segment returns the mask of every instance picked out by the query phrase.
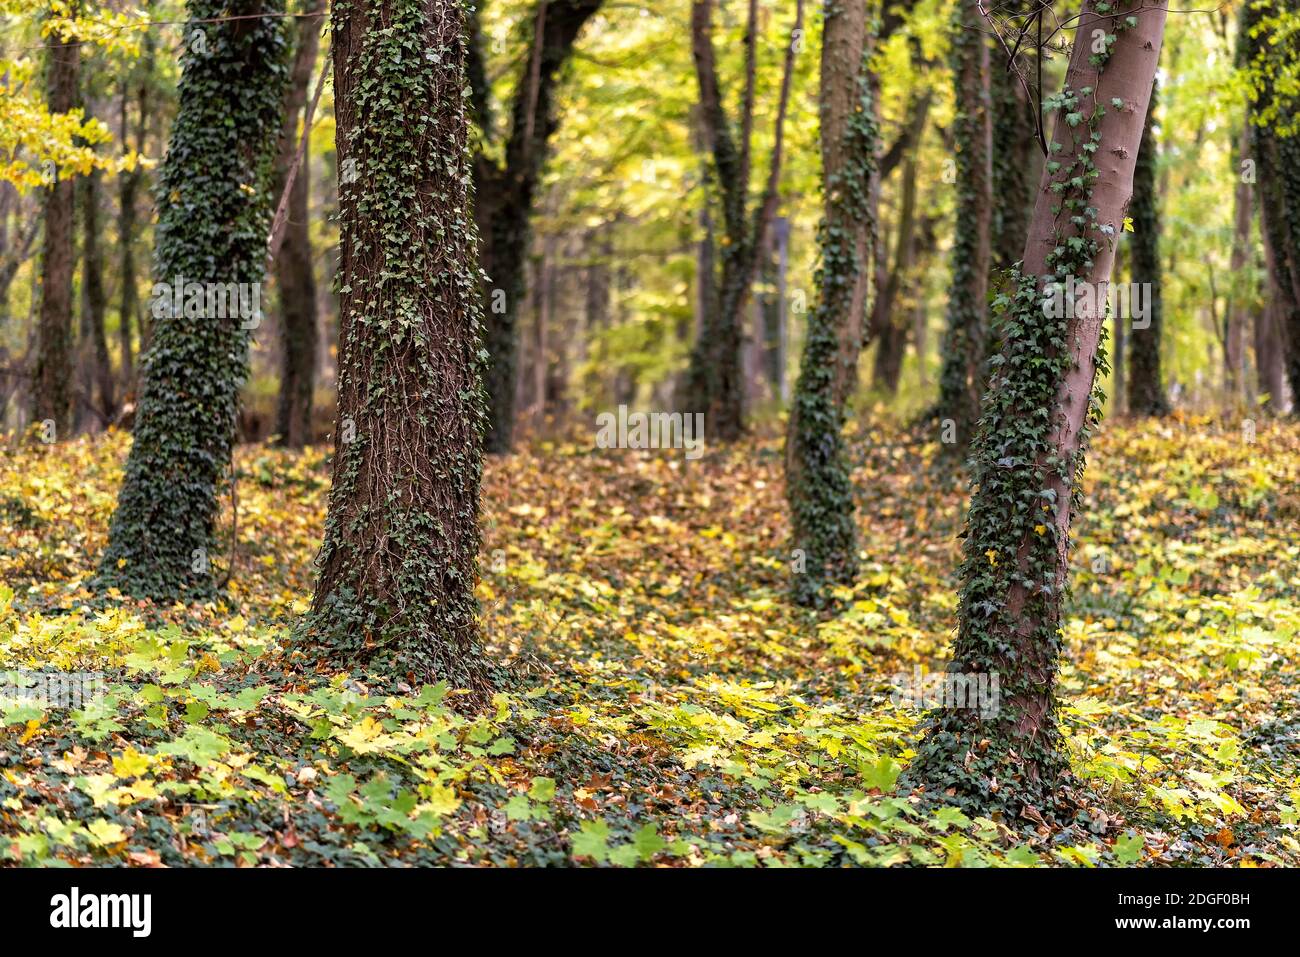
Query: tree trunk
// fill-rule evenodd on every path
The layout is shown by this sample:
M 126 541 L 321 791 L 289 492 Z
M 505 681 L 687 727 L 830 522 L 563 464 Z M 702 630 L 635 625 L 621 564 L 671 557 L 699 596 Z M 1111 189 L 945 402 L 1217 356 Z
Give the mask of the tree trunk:
M 1234 192 L 1233 240 L 1230 261 L 1231 284 L 1226 316 L 1225 343 L 1225 384 L 1230 403 L 1242 402 L 1247 382 L 1245 343 L 1246 328 L 1251 324 L 1250 303 L 1253 298 L 1250 282 L 1249 265 L 1253 216 L 1251 184 L 1241 174 L 1241 159 L 1249 153 L 1251 140 L 1249 128 L 1244 123 L 1233 148 L 1233 175 L 1236 186 Z
M 82 256 L 82 311 L 80 323 L 82 367 L 85 373 L 81 378 L 87 385 L 87 397 L 93 395 L 92 407 L 103 427 L 116 417 L 115 389 L 105 327 L 106 299 L 103 276 L 103 251 L 99 241 L 100 222 L 99 211 L 101 188 L 101 172 L 93 170 L 81 179 L 83 241 Z
M 133 327 L 139 324 L 141 352 L 145 345 L 145 331 L 140 306 L 135 253 L 138 215 L 137 205 L 140 187 L 146 183 L 146 170 L 138 163 L 134 169 L 121 171 L 118 176 L 119 238 L 119 342 L 122 355 L 121 378 L 124 401 L 134 402 L 136 376 L 133 339 Z M 145 30 L 142 42 L 141 60 L 133 74 L 138 76 L 138 122 L 135 133 L 135 149 L 137 153 L 145 153 L 151 107 L 151 95 L 155 65 L 155 41 L 153 31 Z M 131 90 L 129 84 L 123 89 L 120 126 L 121 146 L 124 153 L 129 150 L 128 138 Z M 152 9 L 152 0 L 146 0 L 142 7 L 147 16 Z
M 760 247 L 777 208 L 786 111 L 788 106 L 796 48 L 802 35 L 803 0 L 796 0 L 795 23 L 786 49 L 766 187 L 751 214 L 749 200 L 756 56 L 755 47 L 758 28 L 756 0 L 750 0 L 745 59 L 746 82 L 742 100 L 739 141 L 733 138 L 719 86 L 713 40 L 713 0 L 693 0 L 691 22 L 692 50 L 700 96 L 701 139 L 713 158 L 712 173 L 722 201 L 723 248 L 720 280 L 717 285 L 716 307 L 706 312 L 699 336 L 693 346 L 679 404 L 687 412 L 704 412 L 711 437 L 724 442 L 733 441 L 743 433 L 745 388 L 741 349 L 744 306 L 749 298 Z
M 989 49 L 984 37 L 984 20 L 976 0 L 960 0 L 953 19 L 953 70 L 958 112 L 954 122 L 957 148 L 956 164 L 957 212 L 952 255 L 952 270 L 938 407 L 943 451 L 954 458 L 965 454 L 979 418 L 984 381 L 987 299 L 992 250 L 992 132 Z
M 793 597 L 802 604 L 823 604 L 827 586 L 854 582 L 858 564 L 853 491 L 841 433 L 844 419 L 845 382 L 857 363 L 857 354 L 847 355 L 843 330 L 865 309 L 866 277 L 871 266 L 871 181 L 877 149 L 877 134 L 868 75 L 871 49 L 864 4 L 845 4 L 827 9 L 821 62 L 820 127 L 823 167 L 823 216 L 819 234 L 821 260 L 818 304 L 809 317 L 800 370 L 787 425 L 785 466 L 786 494 L 791 510 L 791 547 L 795 554 Z
M 1063 599 L 1068 586 L 1068 541 L 1088 432 L 1098 413 L 1093 392 L 1104 309 L 1096 308 L 1096 297 L 1076 301 L 1071 308 L 1045 309 L 1045 303 L 1061 303 L 1066 283 L 1090 283 L 1095 291 L 1111 279 L 1115 245 L 1133 188 L 1133 176 L 1166 19 L 1163 7 L 1098 16 L 1089 0 L 1083 6 L 1062 94 L 1044 100 L 1045 110 L 1059 114 L 1036 204 L 1016 290 L 995 303 L 1000 350 L 991 363 L 992 380 L 973 448 L 974 490 L 966 528 L 958 633 L 947 677 L 957 692 L 948 706 L 934 711 L 903 784 L 925 788 L 925 796 L 982 814 L 997 810 L 1016 817 L 1027 804 L 1049 818 L 1056 813 L 1069 763 L 1056 721 L 1055 683 L 1059 665 Z M 974 702 L 976 683 L 992 693 L 992 676 L 999 680 L 997 692 Z
M 896 394 L 906 347 L 910 317 L 898 305 L 900 290 L 910 282 L 916 253 L 917 161 L 913 153 L 903 163 L 898 229 L 893 257 L 893 267 L 878 287 L 871 326 L 878 343 L 873 369 L 873 387 L 890 395 Z
M 1127 320 L 1124 316 L 1116 314 L 1111 317 L 1111 349 L 1110 362 L 1113 378 L 1111 393 L 1111 403 L 1107 411 L 1117 417 L 1125 415 L 1127 396 Z M 1117 245 L 1113 273 L 1118 276 L 1124 276 L 1124 246 Z
M 282 0 L 189 0 L 178 109 L 159 177 L 151 340 L 141 368 L 141 392 L 132 445 L 100 569 L 98 587 L 166 601 L 212 594 L 219 486 L 230 470 L 240 393 L 247 374 L 249 330 L 258 323 L 270 209 L 268 182 L 280 122 L 285 75 Z
M 1275 126 L 1289 124 L 1295 117 L 1295 106 L 1284 99 L 1274 103 L 1274 93 L 1270 85 L 1259 93 L 1250 108 L 1261 225 L 1269 273 L 1269 288 L 1274 292 L 1275 328 L 1282 345 L 1286 375 L 1295 408 L 1300 410 L 1300 137 L 1278 137 L 1274 131 Z M 1251 37 L 1252 30 L 1261 22 L 1262 10 L 1247 2 L 1240 10 L 1238 66 L 1255 61 L 1272 39 L 1266 32 Z M 1254 116 L 1264 113 L 1273 106 L 1277 114 L 1269 126 L 1253 125 Z
M 64 170 L 51 170 L 53 181 L 46 191 L 44 206 L 44 247 L 41 266 L 41 298 L 38 322 L 37 351 L 32 387 L 32 419 L 42 425 L 44 438 L 64 439 L 70 433 L 72 408 L 72 308 L 75 182 Z M 77 105 L 80 68 L 80 41 L 56 38 L 53 34 L 50 38 L 47 89 L 48 108 L 53 115 L 67 113 Z
M 1264 407 L 1275 414 L 1284 413 L 1287 408 L 1287 394 L 1285 352 L 1280 331 L 1283 323 L 1283 313 L 1288 306 L 1289 296 L 1278 287 L 1275 274 L 1272 269 L 1266 269 L 1268 294 L 1265 307 L 1255 313 L 1254 344 L 1259 391 L 1265 398 Z M 1294 309 L 1296 305 L 1292 301 L 1289 306 Z
M 136 207 L 140 181 L 144 174 L 139 166 L 133 170 L 120 172 L 118 191 L 119 279 L 120 293 L 118 309 L 119 321 L 118 337 L 121 353 L 121 374 L 125 396 L 129 396 L 132 390 L 135 363 L 132 330 L 138 319 L 140 309 L 134 246 L 136 238 Z M 124 130 L 126 114 L 124 93 L 123 126 Z M 123 148 L 127 149 L 124 137 Z
M 290 190 L 283 240 L 274 268 L 279 293 L 281 358 L 280 385 L 275 430 L 283 447 L 300 448 L 312 440 L 312 414 L 319 335 L 316 288 L 309 231 L 310 153 L 303 156 Z M 292 70 L 285 94 L 283 121 L 271 195 L 277 201 L 301 143 L 299 120 L 306 122 L 305 109 L 311 77 L 316 63 L 322 19 L 315 15 L 298 20 L 296 46 Z M 324 0 L 316 0 L 308 13 L 324 13 Z
M 788 291 L 790 220 L 786 217 L 778 217 L 773 224 L 777 246 L 777 292 L 776 315 L 776 339 L 771 371 L 773 389 L 783 406 L 789 401 L 790 395 L 787 372 L 789 332 L 789 310 Z
M 1148 284 L 1149 323 L 1144 329 L 1133 328 L 1129 343 L 1128 412 L 1135 417 L 1166 416 L 1170 410 L 1164 387 L 1161 369 L 1161 351 L 1163 339 L 1162 268 L 1160 257 L 1161 224 L 1156 181 L 1158 146 L 1152 130 L 1157 91 L 1153 87 L 1150 97 L 1150 107 L 1145 120 L 1133 178 L 1132 198 L 1129 209 L 1133 225 L 1130 274 L 1134 283 Z
M 991 228 L 993 268 L 1003 272 L 1020 260 L 1034 202 L 1034 185 L 1041 170 L 1042 156 L 1037 144 L 1033 105 L 1027 102 L 1026 95 L 1014 72 L 1008 71 L 1004 52 L 996 44 L 990 62 L 990 79 L 992 114 L 992 174 L 994 205 Z M 1014 15 L 1020 15 L 1025 3 L 1013 4 Z
M 532 209 L 551 137 L 559 125 L 554 106 L 559 78 L 582 28 L 599 10 L 603 0 L 544 0 L 537 9 L 531 55 L 521 74 L 512 105 L 510 134 L 505 147 L 505 164 L 500 167 L 481 154 L 475 160 L 475 216 L 480 236 L 480 264 L 488 279 L 484 287 L 485 346 L 491 358 L 486 377 L 489 424 L 485 441 L 488 452 L 501 453 L 510 449 L 515 413 L 516 371 L 519 350 L 517 320 L 525 289 L 525 259 L 530 245 Z
M 420 682 L 446 681 L 482 702 L 489 687 L 489 671 L 480 646 L 475 590 L 480 536 L 478 524 L 484 406 L 481 378 L 480 296 L 469 183 L 462 4 L 457 0 L 375 0 L 371 5 L 335 7 L 333 21 L 337 152 L 342 166 L 358 172 L 353 182 L 340 181 L 341 335 L 336 455 L 319 575 L 302 647 L 336 667 L 359 663 L 392 679 Z

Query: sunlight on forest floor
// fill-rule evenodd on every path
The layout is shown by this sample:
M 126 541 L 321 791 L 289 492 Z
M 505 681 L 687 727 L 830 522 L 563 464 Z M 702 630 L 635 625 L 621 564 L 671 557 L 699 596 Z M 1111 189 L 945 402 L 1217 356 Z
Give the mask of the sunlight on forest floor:
M 238 559 L 225 601 L 204 607 L 93 606 L 81 586 L 103 544 L 128 438 L 122 434 L 0 456 L 0 668 L 103 672 L 109 687 L 99 704 L 74 712 L 1 696 L 0 800 L 0 859 L 87 864 L 632 863 L 666 864 L 1299 864 L 1300 782 L 1297 640 L 1300 624 L 1300 427 L 1260 423 L 1257 433 L 1176 417 L 1161 425 L 1107 428 L 1095 445 L 1074 552 L 1074 588 L 1062 680 L 1063 714 L 1085 803 L 1071 828 L 924 813 L 890 790 L 914 743 L 920 712 L 892 703 L 894 675 L 939 666 L 956 621 L 954 585 L 965 488 L 929 477 L 933 448 L 864 428 L 852 435 L 866 565 L 837 618 L 821 621 L 786 602 L 788 556 L 779 440 L 755 440 L 690 463 L 674 452 L 599 451 L 559 442 L 489 463 L 484 492 L 483 614 L 493 656 L 508 658 L 517 684 L 486 715 L 458 715 L 445 688 L 413 689 L 403 698 L 368 695 L 365 676 L 303 675 L 287 667 L 279 643 L 308 600 L 329 479 L 323 449 L 298 456 L 249 445 L 239 452 Z

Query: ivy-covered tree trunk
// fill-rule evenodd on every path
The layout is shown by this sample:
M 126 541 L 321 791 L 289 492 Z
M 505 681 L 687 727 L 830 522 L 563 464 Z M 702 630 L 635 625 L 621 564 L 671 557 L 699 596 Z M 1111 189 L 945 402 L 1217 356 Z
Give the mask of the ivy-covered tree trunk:
M 1015 291 L 994 303 L 1000 350 L 990 363 L 991 382 L 972 452 L 975 484 L 966 528 L 958 632 L 948 678 L 967 692 L 931 714 L 919 751 L 904 779 L 905 786 L 922 786 L 928 798 L 983 812 L 999 809 L 1016 816 L 1026 804 L 1051 817 L 1069 765 L 1057 724 L 1055 688 L 1060 656 L 1063 600 L 1068 586 L 1068 543 L 1088 432 L 1100 411 L 1092 390 L 1098 369 L 1106 367 L 1099 350 L 1104 313 L 1093 296 L 1059 309 L 1069 284 L 1090 283 L 1095 290 L 1111 278 L 1115 245 L 1132 191 L 1134 170 L 1163 35 L 1167 10 L 1157 6 L 1132 13 L 1098 14 L 1091 0 L 1085 0 L 1062 92 L 1043 101 L 1057 120 Z M 976 704 L 969 690 L 982 680 L 991 692 L 993 675 L 999 691 Z
M 275 431 L 282 446 L 297 449 L 311 441 L 312 412 L 319 337 L 316 289 L 309 232 L 310 155 L 303 156 L 291 186 L 282 244 L 274 265 L 280 308 L 281 369 Z M 273 179 L 272 199 L 277 200 L 300 145 L 299 120 L 304 116 L 311 76 L 316 62 L 322 18 L 309 16 L 299 19 L 293 64 L 285 95 L 283 125 Z M 324 12 L 324 0 L 317 0 L 307 12 Z
M 518 318 L 525 292 L 525 262 L 531 238 L 531 215 L 550 140 L 560 123 L 555 111 L 556 89 L 582 27 L 599 11 L 603 0 L 541 0 L 533 13 L 532 48 L 518 79 L 510 115 L 510 130 L 504 149 L 504 164 L 498 164 L 482 153 L 475 158 L 475 216 L 480 236 L 479 263 L 487 279 L 483 289 L 486 348 L 490 358 L 485 381 L 489 403 L 485 448 L 492 453 L 506 452 L 510 448 L 515 418 L 515 397 L 519 344 Z M 490 133 L 490 118 L 486 115 L 488 96 L 480 51 L 471 46 L 470 72 L 472 99 L 481 126 Z
M 490 684 L 480 644 L 476 599 L 484 398 L 481 385 L 480 293 L 471 202 L 465 86 L 464 10 L 460 0 L 356 0 L 334 8 L 336 147 L 342 169 L 356 172 L 340 178 L 340 346 L 336 454 L 319 576 L 302 646 L 335 667 L 361 663 L 392 678 L 420 682 L 444 680 L 482 700 Z
M 937 410 L 942 448 L 951 455 L 964 455 L 979 417 L 985 370 L 989 276 L 992 253 L 992 132 L 989 49 L 985 40 L 983 15 L 976 0 L 960 0 L 953 16 L 952 64 L 958 113 L 955 120 L 957 212 L 952 254 L 952 274 L 947 310 L 947 324 L 942 350 L 943 362 Z
M 1161 226 L 1158 203 L 1156 172 L 1158 161 L 1158 145 L 1152 130 L 1157 91 L 1153 88 L 1134 173 L 1132 200 L 1128 208 L 1132 221 L 1130 274 L 1133 282 L 1148 284 L 1149 324 L 1144 328 L 1130 327 L 1132 331 L 1128 339 L 1129 364 L 1128 387 L 1128 410 L 1131 415 L 1141 417 L 1168 415 L 1170 410 L 1164 388 L 1161 367 L 1161 352 L 1163 337 L 1162 285 L 1163 281 L 1160 253 Z M 1125 322 L 1124 317 L 1117 317 L 1116 322 Z
M 258 320 L 251 307 L 260 303 L 270 208 L 268 181 L 279 128 L 285 75 L 282 0 L 189 0 L 178 111 L 159 176 L 151 339 L 141 370 L 141 392 L 132 445 L 97 582 L 99 588 L 117 587 L 128 594 L 162 600 L 205 596 L 212 591 L 219 484 L 230 469 L 240 392 L 247 374 L 249 332 Z
M 842 331 L 852 315 L 864 314 L 868 271 L 872 268 L 873 223 L 870 190 L 878 139 L 871 99 L 868 62 L 872 51 L 864 3 L 838 3 L 827 8 L 822 49 L 820 111 L 823 170 L 823 217 L 819 232 L 819 300 L 809 320 L 787 431 L 785 466 L 787 498 L 791 508 L 791 547 L 795 555 L 793 586 L 794 599 L 806 605 L 821 602 L 827 584 L 852 583 L 858 568 L 853 490 L 842 438 L 844 402 L 841 379 L 850 363 L 856 369 L 857 353 L 845 356 Z
M 1269 272 L 1269 288 L 1275 291 L 1274 303 L 1277 333 L 1283 347 L 1286 375 L 1296 410 L 1300 410 L 1300 135 L 1278 136 L 1276 128 L 1289 126 L 1295 119 L 1294 101 L 1275 97 L 1272 85 L 1266 85 L 1253 93 L 1250 109 L 1261 225 Z M 1257 31 L 1266 15 L 1276 12 L 1252 2 L 1243 4 L 1240 12 L 1238 66 L 1266 59 L 1273 39 L 1267 29 Z M 1274 112 L 1271 123 L 1262 126 L 1255 120 Z
M 75 180 L 60 169 L 47 171 L 52 178 L 44 197 L 44 242 L 40 274 L 41 293 L 37 329 L 37 351 L 32 387 L 32 419 L 43 426 L 42 435 L 47 439 L 64 439 L 70 433 L 73 399 L 72 324 Z M 47 80 L 47 104 L 51 113 L 66 113 L 77 105 L 81 41 L 69 40 L 54 34 L 49 38 Z

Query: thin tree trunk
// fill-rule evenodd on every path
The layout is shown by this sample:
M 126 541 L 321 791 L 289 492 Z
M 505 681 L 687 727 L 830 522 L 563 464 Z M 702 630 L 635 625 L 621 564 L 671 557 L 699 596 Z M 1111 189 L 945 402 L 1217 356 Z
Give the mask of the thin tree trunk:
M 958 632 L 948 678 L 961 681 L 961 698 L 934 712 L 904 782 L 937 801 L 955 803 L 976 814 L 1000 810 L 1013 818 L 1030 805 L 1044 818 L 1057 815 L 1056 802 L 1068 804 L 1062 787 L 1069 763 L 1057 724 L 1055 688 L 1060 659 L 1063 598 L 1068 587 L 1068 546 L 1087 434 L 1098 413 L 1093 394 L 1104 309 L 1097 308 L 1096 296 L 1051 313 L 1043 301 L 1058 301 L 1068 280 L 1104 288 L 1112 273 L 1115 246 L 1133 189 L 1133 177 L 1164 30 L 1164 7 L 1099 16 L 1087 0 L 1080 16 L 1062 94 L 1044 104 L 1059 117 L 1052 138 L 1052 162 L 1046 167 L 1031 222 L 1018 289 L 998 303 L 999 354 L 993 359 L 990 389 L 972 451 L 974 490 L 966 528 Z M 1095 36 L 1116 36 L 1108 55 L 1092 61 Z M 991 693 L 973 701 L 977 686 Z M 991 677 L 999 679 L 995 701 Z
M 1014 72 L 1008 71 L 1004 52 L 995 44 L 990 61 L 990 79 L 992 114 L 992 175 L 994 203 L 991 231 L 993 267 L 1004 272 L 1020 259 L 1034 203 L 1034 186 L 1041 171 L 1042 157 L 1037 143 L 1033 104 L 1027 102 L 1025 93 Z M 1014 9 L 1022 8 L 1025 4 L 1018 3 Z
M 121 378 L 124 401 L 134 401 L 136 373 L 133 340 L 133 327 L 139 325 L 141 352 L 145 348 L 146 332 L 140 307 L 135 250 L 137 238 L 138 198 L 141 186 L 146 184 L 146 170 L 138 163 L 134 168 L 120 172 L 118 197 L 119 217 L 118 236 L 120 255 L 118 271 L 120 288 L 118 337 L 122 355 Z M 156 42 L 153 31 L 146 30 L 143 37 L 141 59 L 133 74 L 139 77 L 137 97 L 138 121 L 135 131 L 135 151 L 145 153 L 151 107 Z M 131 90 L 129 83 L 122 91 L 121 142 L 124 154 L 129 148 L 128 138 Z M 143 9 L 148 16 L 153 8 L 153 0 L 144 0 Z
M 334 667 L 357 662 L 391 679 L 417 683 L 445 680 L 482 703 L 490 686 L 489 669 L 481 649 L 475 592 L 480 534 L 478 524 L 484 406 L 481 378 L 480 298 L 468 163 L 463 6 L 458 0 L 384 0 L 365 6 L 335 7 L 333 20 L 336 146 L 342 168 L 355 163 L 356 181 L 340 184 L 341 340 L 334 471 L 318 580 L 302 645 Z M 440 58 L 401 55 L 409 49 L 442 51 Z
M 872 327 L 878 340 L 873 372 L 873 387 L 892 395 L 897 392 L 908 332 L 908 317 L 897 307 L 899 291 L 909 280 L 916 252 L 917 162 L 914 154 L 908 156 L 903 165 L 898 228 L 893 259 L 893 267 L 879 287 L 873 310 Z
M 43 437 L 63 439 L 70 433 L 72 409 L 72 334 L 75 182 L 61 170 L 51 170 L 54 179 L 45 192 L 44 213 L 45 236 L 41 268 L 41 300 L 38 320 L 37 353 L 32 386 L 32 419 L 43 424 Z M 77 105 L 80 68 L 80 42 L 51 36 L 49 40 L 47 102 L 50 113 L 66 114 Z
M 952 276 L 947 309 L 947 326 L 943 346 L 943 367 L 937 411 L 941 428 L 942 449 L 953 458 L 965 455 L 978 420 L 984 383 L 987 300 L 992 250 L 992 130 L 989 49 L 984 37 L 984 19 L 976 0 L 960 0 L 953 21 L 953 72 L 958 111 L 955 121 L 957 213 L 952 254 Z
M 1284 99 L 1276 101 L 1273 89 L 1269 85 L 1251 102 L 1250 115 L 1261 225 L 1269 274 L 1269 288 L 1273 293 L 1275 328 L 1281 343 L 1286 375 L 1295 409 L 1300 409 L 1300 139 L 1294 136 L 1285 138 L 1275 135 L 1275 127 L 1295 120 L 1295 105 Z M 1238 66 L 1255 61 L 1272 39 L 1265 30 L 1252 37 L 1264 11 L 1253 3 L 1244 3 L 1240 9 Z M 1254 125 L 1254 118 L 1266 112 L 1272 106 L 1277 114 L 1267 126 Z
M 1126 410 L 1127 390 L 1126 374 L 1127 330 L 1127 318 L 1117 314 L 1111 317 L 1111 335 L 1110 364 L 1113 376 L 1111 395 L 1111 404 L 1108 411 L 1116 417 L 1123 416 Z M 1113 273 L 1118 276 L 1124 275 L 1124 245 L 1117 245 Z
M 480 233 L 480 264 L 488 279 L 484 287 L 486 348 L 491 358 L 485 382 L 489 399 L 489 425 L 484 447 L 493 454 L 508 451 L 513 434 L 519 346 L 517 325 L 525 289 L 525 262 L 531 239 L 531 215 L 550 140 L 559 123 L 554 109 L 559 78 L 582 28 L 599 10 L 603 0 L 547 0 L 534 19 L 534 39 L 512 103 L 510 133 L 504 149 L 505 165 L 497 165 L 481 153 L 475 158 L 475 217 Z M 472 98 L 485 108 L 486 90 Z M 476 50 L 471 62 L 482 57 Z
M 692 49 L 699 89 L 702 139 L 713 158 L 713 173 L 722 198 L 724 245 L 715 309 L 709 311 L 691 352 L 681 403 L 688 412 L 704 412 L 711 437 L 724 442 L 736 440 L 743 432 L 745 392 L 741 350 L 744 307 L 749 297 L 760 246 L 776 211 L 784 142 L 784 126 L 790 95 L 796 46 L 802 36 L 803 0 L 797 0 L 791 38 L 785 50 L 783 74 L 774 124 L 774 140 L 765 189 L 751 214 L 748 203 L 752 142 L 757 4 L 750 0 L 746 52 L 746 74 L 739 142 L 733 139 L 719 86 L 713 40 L 713 0 L 692 0 Z
M 772 378 L 774 390 L 784 406 L 790 399 L 789 381 L 787 373 L 789 333 L 789 312 L 788 289 L 790 222 L 787 217 L 778 217 L 774 224 L 778 252 L 777 273 L 777 328 L 776 353 L 773 361 Z
M 1160 248 L 1161 223 L 1155 173 L 1158 165 L 1158 145 L 1153 132 L 1153 119 L 1158 93 L 1153 87 L 1150 98 L 1150 108 L 1146 116 L 1133 179 L 1133 190 L 1129 210 L 1133 225 L 1130 274 L 1134 283 L 1146 284 L 1149 315 L 1145 328 L 1133 328 L 1129 343 L 1128 412 L 1137 417 L 1164 416 L 1170 412 L 1161 369 L 1161 352 L 1163 340 L 1163 282 Z
M 100 228 L 99 209 L 101 190 L 101 172 L 95 169 L 81 180 L 83 241 L 82 254 L 82 279 L 81 352 L 86 373 L 81 379 L 93 384 L 94 409 L 102 425 L 106 425 L 116 418 L 115 389 L 105 327 L 106 299 L 103 276 L 104 266 L 99 234 Z
M 1254 344 L 1259 392 L 1266 397 L 1264 407 L 1275 414 L 1284 413 L 1287 408 L 1287 393 L 1285 355 L 1281 334 L 1282 316 L 1287 297 L 1277 286 L 1276 276 L 1272 269 L 1266 269 L 1268 294 L 1265 307 L 1255 313 Z
M 1251 185 L 1240 173 L 1240 161 L 1250 150 L 1250 131 L 1244 123 L 1233 149 L 1233 173 L 1236 186 L 1234 193 L 1233 241 L 1230 259 L 1231 284 L 1226 319 L 1225 342 L 1225 383 L 1230 401 L 1238 403 L 1242 400 L 1247 381 L 1245 342 L 1246 329 L 1251 324 L 1250 311 L 1251 292 L 1249 288 L 1250 274 L 1247 268 L 1250 256 L 1251 230 L 1253 219 L 1252 192 Z
M 317 300 L 309 228 L 310 152 L 303 156 L 291 186 L 282 244 L 273 266 L 279 293 L 281 358 L 280 385 L 275 429 L 281 445 L 298 449 L 312 440 L 312 416 L 319 335 Z M 310 83 L 317 57 L 319 35 L 323 25 L 321 16 L 309 16 L 298 19 L 296 45 L 291 75 L 285 93 L 284 115 L 271 195 L 278 199 L 301 143 L 298 123 L 306 122 L 305 111 Z M 323 0 L 317 0 L 306 13 L 323 14 L 325 6 Z

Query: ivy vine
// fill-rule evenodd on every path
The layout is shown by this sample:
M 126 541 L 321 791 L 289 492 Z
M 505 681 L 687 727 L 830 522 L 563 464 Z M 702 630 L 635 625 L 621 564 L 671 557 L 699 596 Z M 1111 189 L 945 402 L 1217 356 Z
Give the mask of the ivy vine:
M 1050 143 L 1047 169 L 1052 178 L 1055 243 L 1046 258 L 1044 275 L 1023 275 L 1020 263 L 1011 272 L 1011 290 L 994 299 L 994 332 L 1003 347 L 989 362 L 991 380 L 971 453 L 974 490 L 966 527 L 957 637 L 949 673 L 998 675 L 1000 707 L 988 715 L 971 708 L 951 707 L 931 712 L 916 757 L 901 779 L 903 788 L 924 787 L 926 798 L 983 813 L 1000 811 L 1015 816 L 1027 805 L 1051 814 L 1070 769 L 1056 717 L 1055 683 L 1062 649 L 1061 613 L 1069 578 L 1062 563 L 1069 543 L 1058 541 L 1057 510 L 1077 508 L 1088 438 L 1099 419 L 1104 396 L 1094 380 L 1076 454 L 1060 457 L 1055 441 L 1055 403 L 1074 362 L 1065 310 L 1045 310 L 1045 299 L 1064 295 L 1069 279 L 1089 275 L 1101 246 L 1115 242 L 1115 226 L 1100 222 L 1091 196 L 1100 174 L 1094 159 L 1101 146 L 1100 120 L 1107 112 L 1094 87 L 1067 88 L 1042 104 L 1074 133 L 1078 154 L 1065 160 L 1060 141 Z M 1090 60 L 1100 76 L 1120 33 L 1137 25 L 1134 17 L 1109 16 L 1111 28 Z M 1108 369 L 1103 338 L 1095 362 L 1103 378 Z M 1057 488 L 1069 489 L 1070 502 L 1057 502 Z M 1104 18 L 1113 8 L 1101 2 L 1093 9 Z M 1010 608 L 1013 592 L 1024 603 Z

